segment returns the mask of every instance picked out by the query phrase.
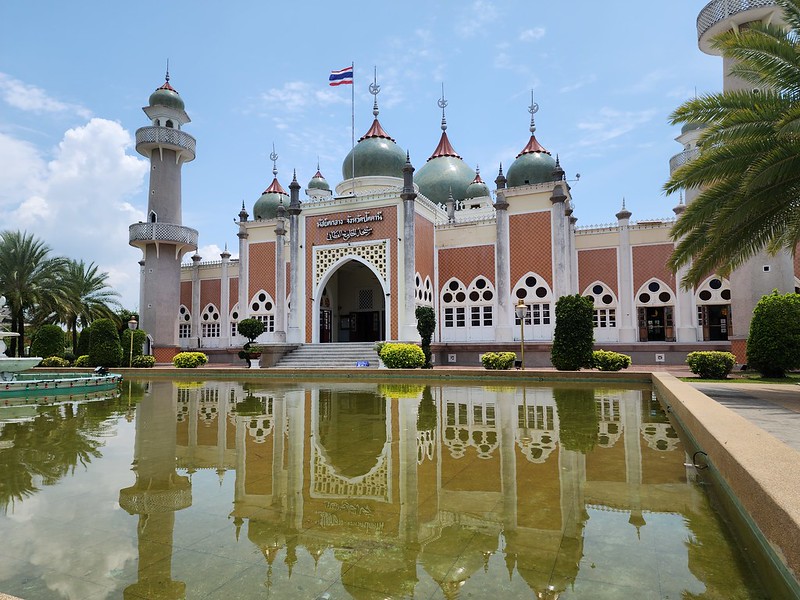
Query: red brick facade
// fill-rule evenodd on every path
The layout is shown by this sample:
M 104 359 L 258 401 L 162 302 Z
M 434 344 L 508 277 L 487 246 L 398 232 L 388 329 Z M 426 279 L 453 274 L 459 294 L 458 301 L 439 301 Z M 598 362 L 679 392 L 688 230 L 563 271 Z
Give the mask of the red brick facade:
M 656 278 L 669 285 L 672 290 L 676 290 L 674 274 L 667 268 L 667 263 L 674 248 L 673 244 L 661 244 L 657 245 L 635 246 L 632 249 L 634 283 L 633 288 L 634 295 L 650 278 Z
M 552 269 L 552 248 L 551 213 L 543 212 L 509 216 L 510 254 L 510 268 L 511 278 L 510 283 L 512 288 L 520 278 L 529 272 L 535 272 L 545 279 L 551 288 L 553 284 Z
M 582 293 L 591 284 L 596 281 L 604 282 L 619 297 L 618 283 L 617 248 L 604 248 L 600 249 L 584 250 L 578 252 L 578 293 Z
M 456 276 L 467 287 L 477 276 L 485 276 L 494 286 L 495 264 L 495 251 L 493 245 L 482 245 L 443 249 L 439 250 L 439 288 L 441 289 L 448 280 Z

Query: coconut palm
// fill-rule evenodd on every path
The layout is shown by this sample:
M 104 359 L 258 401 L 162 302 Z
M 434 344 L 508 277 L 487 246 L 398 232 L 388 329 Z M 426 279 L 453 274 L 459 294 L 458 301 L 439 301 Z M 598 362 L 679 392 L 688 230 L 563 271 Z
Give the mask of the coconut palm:
M 735 62 L 730 73 L 752 84 L 753 88 L 707 95 L 686 102 L 671 115 L 671 123 L 701 123 L 706 125 L 699 140 L 701 151 L 698 157 L 676 170 L 664 187 L 668 195 L 683 189 L 697 188 L 701 191 L 674 225 L 671 234 L 678 243 L 670 261 L 673 270 L 691 264 L 682 284 L 695 286 L 712 271 L 726 275 L 765 248 L 773 254 L 785 248 L 794 252 L 800 238 L 800 0 L 775 0 L 783 9 L 786 26 L 760 23 L 720 36 L 713 42 L 723 55 Z
M 58 320 L 66 325 L 68 331 L 72 337 L 73 352 L 77 354 L 77 333 L 78 323 L 84 328 L 96 319 L 105 318 L 116 320 L 117 316 L 116 312 L 121 308 L 118 301 L 119 293 L 108 287 L 107 280 L 108 274 L 104 272 L 98 272 L 98 267 L 93 263 L 86 264 L 83 260 L 69 260 L 66 266 L 62 285 L 63 291 L 63 296 L 55 310 Z
M 56 306 L 61 293 L 61 283 L 67 261 L 63 258 L 50 256 L 50 247 L 26 232 L 5 231 L 0 233 L 0 293 L 5 296 L 11 315 L 11 331 L 19 333 L 19 338 L 12 338 L 9 350 L 11 356 L 20 355 L 24 344 L 25 322 L 26 313 L 35 306 Z

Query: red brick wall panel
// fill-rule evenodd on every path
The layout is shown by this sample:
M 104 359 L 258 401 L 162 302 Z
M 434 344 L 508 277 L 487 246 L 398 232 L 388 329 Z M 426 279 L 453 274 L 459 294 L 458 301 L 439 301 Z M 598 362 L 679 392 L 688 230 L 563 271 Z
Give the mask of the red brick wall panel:
M 213 303 L 218 309 L 221 305 L 221 279 L 213 279 L 209 280 L 200 280 L 200 305 L 199 309 L 203 310 L 209 303 Z
M 671 244 L 659 244 L 657 245 L 633 246 L 632 251 L 634 284 L 633 290 L 636 294 L 640 287 L 648 280 L 655 277 L 667 284 L 674 291 L 676 290 L 675 277 L 666 265 L 675 247 Z
M 276 251 L 274 242 L 262 242 L 249 245 L 250 272 L 248 300 L 258 291 L 263 289 L 275 299 L 276 265 Z
M 527 214 L 509 215 L 510 253 L 510 284 L 512 288 L 522 276 L 529 272 L 536 272 L 545 279 L 551 288 L 553 284 L 552 269 L 552 247 L 551 216 L 550 212 L 537 212 Z
M 455 276 L 467 286 L 478 276 L 483 276 L 494 285 L 495 267 L 495 250 L 493 245 L 484 245 L 480 246 L 473 246 L 439 249 L 439 289 L 450 279 Z
M 600 281 L 604 283 L 619 297 L 618 283 L 617 260 L 617 248 L 604 248 L 600 249 L 582 250 L 578 252 L 578 263 L 579 283 L 578 292 L 583 293 L 587 286 L 596 281 Z
M 415 259 L 416 270 L 420 275 L 423 283 L 427 276 L 431 279 L 431 283 L 434 284 L 434 227 L 432 223 L 421 215 L 417 214 L 415 220 L 415 248 L 416 252 Z

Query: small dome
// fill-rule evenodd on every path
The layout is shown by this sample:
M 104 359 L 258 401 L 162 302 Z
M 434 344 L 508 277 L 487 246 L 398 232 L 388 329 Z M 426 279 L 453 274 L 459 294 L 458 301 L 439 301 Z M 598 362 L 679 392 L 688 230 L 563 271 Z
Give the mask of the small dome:
M 556 167 L 556 161 L 545 148 L 540 145 L 533 134 L 529 142 L 509 168 L 507 174 L 507 187 L 513 187 L 547 182 L 554 180 L 553 172 Z
M 317 171 L 308 184 L 308 189 L 315 189 L 319 190 L 330 191 L 330 187 L 326 179 L 324 178 L 319 170 Z
M 353 156 L 355 156 L 355 177 L 376 176 L 385 176 L 403 178 L 403 168 L 406 162 L 406 154 L 382 128 L 376 118 L 371 128 L 359 141 L 355 147 L 348 154 L 343 162 L 342 169 L 343 179 L 350 179 L 353 175 Z
M 478 170 L 476 170 L 476 174 L 471 184 L 467 188 L 465 198 L 470 199 L 485 197 L 489 197 L 491 196 L 489 188 L 481 178 Z
M 683 125 L 681 129 L 681 134 L 684 134 L 688 132 L 705 128 L 706 124 L 698 122 L 688 122 Z
M 153 92 L 149 98 L 149 106 L 162 106 L 182 111 L 186 108 L 184 102 L 176 90 L 170 85 L 168 79 L 164 84 Z
M 289 196 L 279 183 L 276 177 L 270 185 L 256 202 L 253 209 L 254 219 L 259 220 L 270 220 L 277 218 L 278 208 L 281 204 L 288 205 Z

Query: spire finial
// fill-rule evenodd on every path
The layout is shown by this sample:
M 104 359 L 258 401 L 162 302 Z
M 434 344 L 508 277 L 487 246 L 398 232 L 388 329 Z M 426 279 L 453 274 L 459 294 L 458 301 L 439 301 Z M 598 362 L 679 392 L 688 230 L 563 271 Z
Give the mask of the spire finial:
M 273 170 L 272 170 L 274 177 L 277 177 L 278 170 L 277 169 L 276 162 L 279 157 L 275 150 L 275 146 L 274 142 L 273 142 L 271 155 L 270 153 L 269 157 L 270 159 L 273 163 Z
M 317 169 L 318 173 L 320 171 L 320 167 L 319 156 L 317 158 Z
M 442 116 L 441 129 L 446 132 L 447 127 L 445 113 L 445 108 L 448 104 L 445 98 L 444 85 L 442 81 L 442 94 L 440 99 L 438 100 L 437 104 L 442 110 Z
M 684 192 L 680 191 L 679 198 L 679 205 L 683 206 L 684 204 L 684 198 L 683 193 Z
M 377 83 L 377 68 L 375 65 L 374 70 L 374 81 L 369 86 L 369 92 L 374 96 L 373 115 L 377 118 L 379 111 L 377 101 L 377 96 L 379 93 L 381 88 Z
M 169 60 L 167 57 L 166 68 L 165 81 L 168 83 L 170 79 L 169 70 Z
M 625 210 L 626 208 L 626 204 L 625 197 L 623 197 L 622 200 L 622 209 Z
M 534 118 L 535 113 L 538 112 L 539 108 L 538 104 L 534 100 L 534 91 L 532 88 L 531 93 L 531 104 L 528 108 L 528 111 L 531 115 L 531 122 L 529 130 L 533 134 L 536 129 Z

